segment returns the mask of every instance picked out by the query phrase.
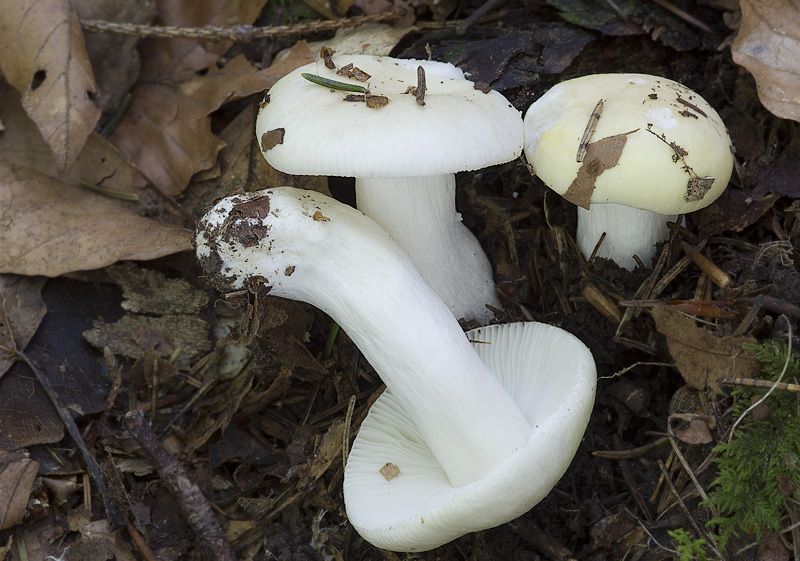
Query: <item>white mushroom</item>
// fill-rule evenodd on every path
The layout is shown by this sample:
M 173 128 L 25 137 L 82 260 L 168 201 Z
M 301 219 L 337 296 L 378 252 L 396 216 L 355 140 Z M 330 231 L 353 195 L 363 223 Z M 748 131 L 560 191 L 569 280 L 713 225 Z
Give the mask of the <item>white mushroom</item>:
M 579 341 L 558 329 L 536 324 L 521 324 L 481 329 L 471 335 L 484 342 L 475 351 L 450 311 L 422 279 L 405 253 L 378 225 L 358 211 L 315 192 L 283 187 L 221 199 L 201 220 L 196 238 L 197 257 L 212 283 L 223 290 L 266 289 L 273 295 L 305 301 L 326 312 L 343 327 L 389 388 L 367 420 L 348 460 L 345 489 L 348 512 L 361 535 L 379 547 L 410 551 L 434 548 L 464 533 L 500 524 L 526 511 L 547 493 L 569 464 L 584 431 L 593 402 L 595 373 L 592 357 Z M 389 462 L 400 472 L 388 480 L 377 471 Z M 549 338 L 558 333 L 561 343 Z
M 725 190 L 733 168 L 732 146 L 724 124 L 714 109 L 699 95 L 679 83 L 664 78 L 640 74 L 599 74 L 568 80 L 553 87 L 530 107 L 525 116 L 526 139 L 525 153 L 529 162 L 545 184 L 578 207 L 578 229 L 576 238 L 580 251 L 588 258 L 602 234 L 607 233 L 597 255 L 609 258 L 628 269 L 636 267 L 635 254 L 648 266 L 655 252 L 655 244 L 669 237 L 667 222 L 676 220 L 677 216 L 709 206 Z
M 408 254 L 425 279 L 458 318 L 485 320 L 492 316 L 486 305 L 501 306 L 494 290 L 491 265 L 473 234 L 465 227 L 455 207 L 455 172 L 474 170 L 512 160 L 521 154 L 524 133 L 521 116 L 500 93 L 479 91 L 455 66 L 445 63 L 356 55 L 331 58 L 339 68 L 348 63 L 371 76 L 364 82 L 338 74 L 321 61 L 298 69 L 279 80 L 271 89 L 257 119 L 256 132 L 265 158 L 276 168 L 286 173 L 355 177 L 357 207 L 383 227 Z M 370 95 L 335 91 L 303 79 L 303 72 L 370 90 Z M 418 68 L 423 68 L 425 80 L 424 106 L 417 102 Z M 368 97 L 383 96 L 389 102 L 376 110 L 366 107 Z M 344 101 L 351 94 L 361 101 Z

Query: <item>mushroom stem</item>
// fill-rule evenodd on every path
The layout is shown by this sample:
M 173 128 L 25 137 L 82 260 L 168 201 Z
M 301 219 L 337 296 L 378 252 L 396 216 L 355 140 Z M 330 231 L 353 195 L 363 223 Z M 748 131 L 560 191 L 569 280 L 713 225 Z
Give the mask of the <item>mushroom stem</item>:
M 632 255 L 637 255 L 645 265 L 649 266 L 656 252 L 656 243 L 668 239 L 670 232 L 666 222 L 674 222 L 680 215 L 664 215 L 615 203 L 592 204 L 590 211 L 578 206 L 578 218 L 576 242 L 581 252 L 588 260 L 602 234 L 607 233 L 596 256 L 611 259 L 621 267 L 632 270 L 638 265 Z
M 360 212 L 316 192 L 285 187 L 228 197 L 218 202 L 201 220 L 196 238 L 197 256 L 213 284 L 225 290 L 269 288 L 269 294 L 307 302 L 328 313 L 349 335 L 419 428 L 424 440 L 443 467 L 452 486 L 461 487 L 479 479 L 524 444 L 532 427 L 515 402 L 475 353 L 452 313 L 421 277 L 406 254 L 381 227 Z
M 500 308 L 501 304 L 495 292 L 492 267 L 477 239 L 462 222 L 455 206 L 455 174 L 417 177 L 356 179 L 356 199 L 358 209 L 382 226 L 408 255 L 427 283 L 449 307 L 456 318 L 487 320 L 492 314 L 485 304 Z

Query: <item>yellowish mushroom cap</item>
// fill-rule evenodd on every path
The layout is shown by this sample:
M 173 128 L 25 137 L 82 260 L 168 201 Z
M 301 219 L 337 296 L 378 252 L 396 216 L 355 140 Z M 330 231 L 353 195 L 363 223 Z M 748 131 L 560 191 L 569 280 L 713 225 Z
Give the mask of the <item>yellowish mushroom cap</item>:
M 571 202 L 585 208 L 597 203 L 617 203 L 661 214 L 683 214 L 709 206 L 724 190 L 732 173 L 733 157 L 731 142 L 723 122 L 715 110 L 698 94 L 678 83 L 665 78 L 641 74 L 598 74 L 572 79 L 556 85 L 530 107 L 525 117 L 527 159 L 544 183 Z

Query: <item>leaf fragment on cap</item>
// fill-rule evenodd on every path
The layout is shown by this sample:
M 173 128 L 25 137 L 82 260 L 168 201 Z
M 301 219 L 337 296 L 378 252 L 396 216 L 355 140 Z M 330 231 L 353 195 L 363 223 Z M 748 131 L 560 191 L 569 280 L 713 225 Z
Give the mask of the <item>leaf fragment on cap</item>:
M 279 144 L 283 144 L 285 133 L 285 128 L 277 128 L 262 134 L 261 139 L 261 151 L 265 152 L 273 148 Z

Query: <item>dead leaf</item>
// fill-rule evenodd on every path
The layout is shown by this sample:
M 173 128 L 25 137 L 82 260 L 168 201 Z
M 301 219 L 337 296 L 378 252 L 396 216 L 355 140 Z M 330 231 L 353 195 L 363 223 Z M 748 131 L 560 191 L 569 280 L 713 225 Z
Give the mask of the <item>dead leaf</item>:
M 742 26 L 732 46 L 732 54 L 735 62 L 745 67 L 754 77 L 757 83 L 759 99 L 768 110 L 779 117 L 800 121 L 800 28 L 800 8 L 789 0 L 741 0 Z
M 208 336 L 209 327 L 206 322 L 195 315 L 173 315 L 153 317 L 149 316 L 127 315 L 116 322 L 108 324 L 98 320 L 92 329 L 84 332 L 84 336 L 89 343 L 100 350 L 108 346 L 114 354 L 136 359 L 155 346 L 159 355 L 164 357 L 177 350 L 181 351 L 174 363 L 177 368 L 187 368 L 194 358 L 212 349 Z
M 203 290 L 195 288 L 183 278 L 167 279 L 163 272 L 156 270 L 142 268 L 133 263 L 125 262 L 107 268 L 108 275 L 123 289 L 123 296 L 122 309 L 134 313 L 169 314 L 197 314 L 208 302 L 208 294 Z
M 24 350 L 28 343 L 35 333 L 46 312 L 46 307 L 41 296 L 41 292 L 45 279 L 24 277 L 12 275 L 0 275 L 0 345 L 11 350 Z M 7 357 L 7 352 L 0 349 L 0 379 L 15 360 Z
M 20 92 L 25 110 L 37 126 L 53 155 L 58 169 L 63 172 L 73 164 L 102 114 L 92 101 L 97 91 L 79 23 L 67 0 L 4 0 L 0 6 L 0 69 L 8 81 Z
M 307 465 L 307 472 L 298 485 L 298 489 L 305 490 L 310 489 L 316 482 L 328 469 L 336 459 L 341 459 L 341 452 L 344 434 L 344 419 L 339 418 L 332 423 L 311 456 L 311 460 Z
M 59 442 L 64 436 L 64 427 L 56 410 L 31 372 L 15 365 L 0 380 L 0 397 L 4 406 L 0 409 L 0 426 L 5 427 L 0 433 L 0 450 L 15 450 L 36 444 Z
M 604 138 L 588 144 L 582 163 L 573 182 L 562 196 L 569 201 L 588 210 L 595 186 L 595 181 L 604 171 L 617 165 L 627 140 L 627 134 L 620 134 Z
M 31 169 L 73 185 L 77 185 L 79 179 L 104 188 L 124 192 L 140 193 L 146 187 L 146 180 L 142 175 L 119 151 L 115 146 L 96 133 L 89 135 L 82 151 L 69 171 L 63 174 L 59 171 L 50 150 L 42 138 L 35 124 L 23 110 L 19 93 L 0 78 L 0 118 L 6 125 L 6 129 L 0 136 L 0 160 Z
M 770 210 L 779 198 L 778 194 L 767 194 L 756 196 L 754 191 L 749 191 L 730 189 L 726 189 L 715 202 L 708 207 L 701 210 L 699 215 L 693 218 L 700 218 L 700 225 L 699 237 L 704 238 L 714 236 L 726 231 L 733 231 L 740 232 L 760 219 L 764 214 Z
M 0 451 L 0 531 L 9 528 L 21 522 L 25 514 L 34 480 L 37 476 L 39 464 L 28 457 L 27 453 L 19 452 L 6 452 Z
M 742 349 L 743 343 L 755 343 L 756 339 L 749 337 L 716 337 L 707 330 L 696 326 L 694 320 L 665 306 L 655 306 L 651 312 L 656 324 L 657 331 L 665 335 L 671 355 L 679 371 L 690 388 L 701 390 L 708 387 L 718 394 L 724 394 L 715 380 L 722 378 L 739 377 L 750 378 L 755 377 L 760 370 L 760 366 L 753 354 Z
M 273 83 L 270 76 L 258 72 L 242 57 L 237 57 L 220 68 L 217 63 L 231 43 L 224 41 L 215 43 L 177 39 L 148 39 L 141 44 L 142 68 L 139 82 L 132 90 L 133 100 L 124 118 L 110 138 L 163 193 L 175 196 L 183 191 L 194 174 L 213 167 L 223 143 L 212 132 L 209 114 L 227 101 L 266 89 Z M 159 2 L 159 14 L 163 25 L 189 26 L 251 24 L 266 1 L 250 2 L 239 0 L 234 2 Z
M 103 519 L 90 522 L 79 528 L 81 536 L 76 542 L 71 544 L 64 556 L 64 561 L 82 561 L 92 559 L 96 560 L 107 559 L 114 559 L 118 561 L 132 561 L 136 559 L 132 554 L 130 548 L 120 536 L 119 532 L 111 530 L 107 520 Z
M 247 395 L 253 385 L 254 375 L 252 370 L 248 369 L 237 376 L 218 399 L 211 402 L 199 417 L 198 422 L 187 431 L 186 440 L 187 447 L 192 451 L 205 444 L 208 440 L 217 430 L 224 431 L 239 408 L 243 398 Z
M 687 427 L 676 432 L 676 435 L 679 440 L 688 444 L 707 444 L 713 441 L 710 431 L 706 422 L 700 419 L 694 419 L 689 423 Z
M 226 146 L 220 151 L 216 170 L 197 174 L 181 200 L 184 206 L 197 215 L 201 214 L 209 202 L 243 187 L 249 192 L 284 185 L 318 191 L 329 196 L 327 176 L 301 176 L 289 175 L 274 169 L 264 158 L 258 145 L 258 140 L 254 134 L 254 125 L 257 114 L 258 104 L 251 104 L 232 120 L 230 124 L 219 134 Z
M 96 269 L 121 260 L 147 260 L 190 249 L 193 232 L 142 217 L 130 203 L 104 197 L 63 183 L 36 172 L 0 161 L 0 174 L 5 178 L 0 188 L 0 243 L 5 249 L 0 256 L 0 271 L 29 275 L 57 276 L 71 271 Z
M 106 113 L 112 113 L 118 108 L 126 94 L 138 78 L 140 67 L 140 57 L 137 48 L 140 38 L 116 33 L 87 33 L 85 37 L 86 48 L 93 68 L 99 94 L 95 99 L 98 107 Z M 99 2 L 95 0 L 76 0 L 74 4 L 76 12 L 81 20 L 86 19 L 118 23 L 147 24 L 152 23 L 156 15 L 155 0 L 127 0 L 123 2 Z

